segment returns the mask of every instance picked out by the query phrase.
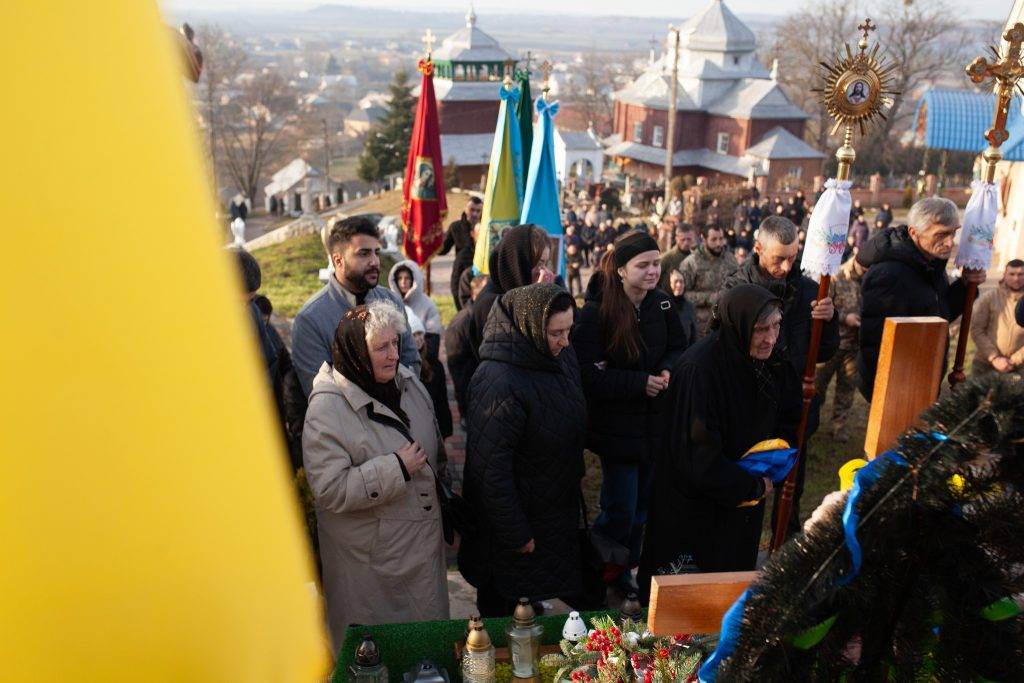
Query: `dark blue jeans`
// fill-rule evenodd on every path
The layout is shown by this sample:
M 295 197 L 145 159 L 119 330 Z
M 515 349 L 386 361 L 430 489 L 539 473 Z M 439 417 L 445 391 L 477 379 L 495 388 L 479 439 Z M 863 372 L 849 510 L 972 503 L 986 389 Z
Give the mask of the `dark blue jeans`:
M 601 511 L 593 526 L 593 530 L 608 539 L 615 541 L 629 550 L 629 567 L 636 567 L 639 563 L 644 525 L 647 518 L 651 493 L 653 465 L 646 463 L 626 463 L 611 461 L 601 456 L 602 472 L 600 499 Z

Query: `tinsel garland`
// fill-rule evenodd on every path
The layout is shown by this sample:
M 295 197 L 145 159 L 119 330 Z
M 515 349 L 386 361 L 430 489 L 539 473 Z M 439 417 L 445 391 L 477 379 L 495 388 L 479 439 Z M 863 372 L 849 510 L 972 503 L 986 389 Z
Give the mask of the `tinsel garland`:
M 718 669 L 718 681 L 798 680 L 802 681 L 965 680 L 1024 681 L 1024 618 L 1011 600 L 1024 589 L 1024 382 L 997 377 L 963 384 L 923 414 L 919 427 L 902 435 L 896 450 L 907 466 L 893 461 L 881 467 L 879 478 L 857 499 L 857 539 L 864 555 L 859 574 L 845 586 L 839 580 L 851 570 L 842 521 L 843 504 L 835 505 L 805 534 L 798 535 L 770 558 L 751 587 L 735 649 Z

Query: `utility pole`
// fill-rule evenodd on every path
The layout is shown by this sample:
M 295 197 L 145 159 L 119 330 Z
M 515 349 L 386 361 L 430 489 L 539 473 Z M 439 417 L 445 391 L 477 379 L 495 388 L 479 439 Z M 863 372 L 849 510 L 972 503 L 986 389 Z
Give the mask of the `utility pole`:
M 329 144 L 329 128 L 327 118 L 322 119 L 324 134 L 324 155 L 325 171 L 324 173 L 325 197 L 324 207 L 326 211 L 327 205 L 331 202 L 330 171 L 330 166 L 331 160 Z
M 670 38 L 673 44 L 673 56 L 670 87 L 670 95 L 665 145 L 666 149 L 664 172 L 665 181 L 664 200 L 666 211 L 671 199 L 670 183 L 672 176 L 676 116 L 677 110 L 678 70 L 680 44 L 680 29 L 670 23 L 669 28 Z

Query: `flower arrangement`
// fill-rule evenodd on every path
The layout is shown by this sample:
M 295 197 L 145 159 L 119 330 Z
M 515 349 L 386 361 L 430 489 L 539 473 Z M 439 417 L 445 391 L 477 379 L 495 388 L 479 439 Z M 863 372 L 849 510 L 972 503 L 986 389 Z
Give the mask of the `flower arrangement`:
M 645 623 L 626 619 L 620 624 L 608 616 L 592 618 L 593 628 L 585 638 L 575 643 L 567 640 L 561 640 L 561 655 L 549 655 L 549 664 L 561 664 L 553 678 L 553 683 L 569 680 L 573 683 L 673 683 L 677 681 L 695 681 L 700 664 L 713 648 L 715 637 L 677 634 L 671 638 L 655 637 L 649 632 Z

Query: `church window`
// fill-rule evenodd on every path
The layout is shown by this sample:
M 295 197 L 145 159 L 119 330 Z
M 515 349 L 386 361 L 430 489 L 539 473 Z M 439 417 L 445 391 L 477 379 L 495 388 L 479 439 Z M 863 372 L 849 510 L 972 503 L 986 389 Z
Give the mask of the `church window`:
M 664 140 L 664 130 L 662 126 L 656 125 L 653 127 L 652 138 L 652 145 L 656 147 L 662 147 Z
M 733 64 L 735 65 L 739 65 L 740 61 L 740 60 L 739 56 L 733 56 Z
M 638 121 L 633 123 L 633 141 L 639 143 L 643 143 L 643 122 Z
M 730 135 L 727 133 L 718 133 L 716 149 L 717 153 L 722 154 L 728 154 L 729 150 Z
M 793 166 L 788 169 L 787 174 L 797 180 L 801 179 L 802 175 L 802 166 Z

